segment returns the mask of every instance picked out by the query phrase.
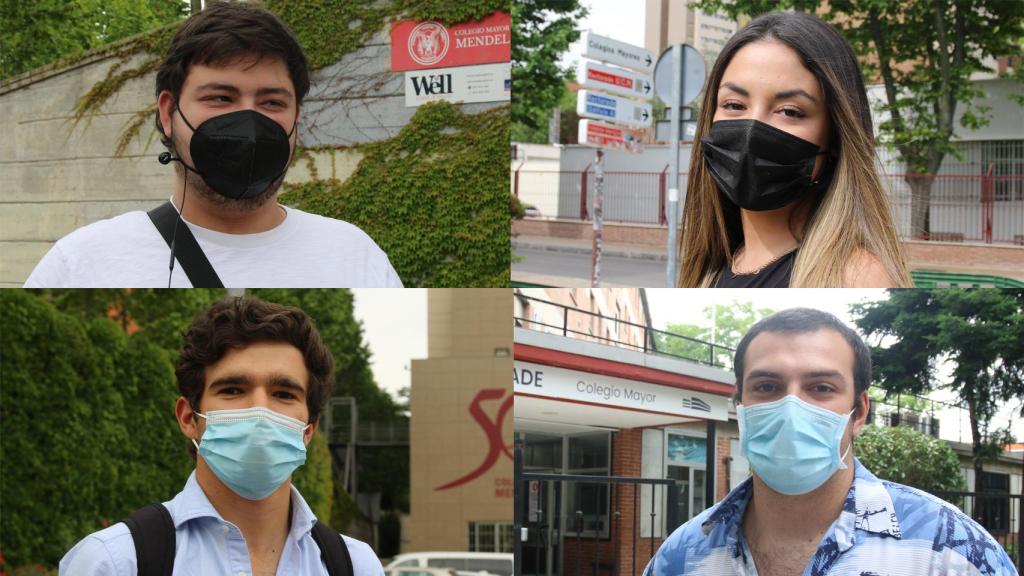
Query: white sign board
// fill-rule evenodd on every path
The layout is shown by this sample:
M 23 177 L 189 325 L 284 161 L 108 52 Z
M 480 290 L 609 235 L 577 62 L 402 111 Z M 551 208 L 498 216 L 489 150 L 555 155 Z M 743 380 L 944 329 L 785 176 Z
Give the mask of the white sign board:
M 595 34 L 588 31 L 583 33 L 584 50 L 583 57 L 601 61 L 620 66 L 631 68 L 642 72 L 649 73 L 653 71 L 655 60 L 653 54 L 647 49 Z
M 579 121 L 578 138 L 578 144 L 586 145 L 635 153 L 643 152 L 643 141 L 646 135 L 646 131 L 642 129 L 637 129 L 603 123 L 595 120 L 584 119 Z
M 623 98 L 586 90 L 579 90 L 577 101 L 577 114 L 584 118 L 590 118 L 623 124 L 630 126 L 643 128 L 650 126 L 653 122 L 653 110 L 650 105 Z
M 514 365 L 513 392 L 558 399 L 620 408 L 711 420 L 726 421 L 728 417 L 728 397 L 663 385 L 583 372 L 545 365 L 516 361 Z
M 646 100 L 651 98 L 653 91 L 653 79 L 650 75 L 642 74 L 619 68 L 602 65 L 595 62 L 583 60 L 578 67 L 577 81 L 581 86 Z
M 480 65 L 410 71 L 405 71 L 405 107 L 415 107 L 431 101 L 442 100 L 467 103 L 511 101 L 511 63 L 500 63 Z

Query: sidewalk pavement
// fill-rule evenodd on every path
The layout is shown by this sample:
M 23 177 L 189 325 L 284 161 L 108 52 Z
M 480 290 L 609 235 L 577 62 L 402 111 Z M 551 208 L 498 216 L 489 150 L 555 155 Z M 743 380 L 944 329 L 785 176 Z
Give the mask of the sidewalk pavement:
M 593 244 L 592 239 L 566 238 L 520 235 L 512 238 L 512 248 L 534 249 L 577 254 L 592 254 Z M 606 256 L 640 259 L 662 262 L 667 261 L 667 246 L 656 247 L 648 245 L 602 242 L 602 254 Z

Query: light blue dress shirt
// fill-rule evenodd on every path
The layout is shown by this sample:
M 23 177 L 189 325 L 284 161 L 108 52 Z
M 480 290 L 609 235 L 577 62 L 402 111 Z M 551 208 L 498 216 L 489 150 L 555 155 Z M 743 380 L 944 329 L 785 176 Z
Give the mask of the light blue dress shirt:
M 807 576 L 869 576 L 980 575 L 1011 576 L 1017 573 L 1003 548 L 979 525 L 956 508 L 935 496 L 910 487 L 878 479 L 855 459 L 855 476 L 841 513 L 826 533 L 803 573 Z M 743 515 L 752 494 L 752 478 L 732 490 L 721 502 L 681 526 L 667 538 L 645 570 L 644 576 L 674 576 L 687 575 L 716 576 L 755 576 L 757 571 L 741 529 Z
M 200 487 L 193 470 L 182 492 L 165 504 L 176 526 L 176 550 L 173 574 L 177 576 L 252 576 L 252 569 L 246 543 L 239 528 L 223 519 L 214 508 Z M 137 576 L 135 545 L 125 523 L 119 522 L 82 539 L 61 560 L 59 570 L 60 576 Z M 311 532 L 316 517 L 296 488 L 291 486 L 292 520 L 276 572 L 277 576 L 315 576 L 328 575 Z M 354 576 L 383 576 L 383 568 L 372 549 L 361 541 L 343 537 L 352 560 Z

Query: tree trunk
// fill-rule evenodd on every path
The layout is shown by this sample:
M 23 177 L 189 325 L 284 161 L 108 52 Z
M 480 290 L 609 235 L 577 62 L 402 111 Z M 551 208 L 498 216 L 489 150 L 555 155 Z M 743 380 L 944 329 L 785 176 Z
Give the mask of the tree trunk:
M 981 486 L 981 479 L 983 471 L 983 466 L 981 454 L 982 448 L 982 439 L 980 434 L 980 430 L 975 408 L 973 402 L 969 400 L 968 405 L 969 416 L 972 435 L 973 466 L 974 470 L 974 492 L 980 492 Z M 977 514 L 976 509 L 973 513 Z M 977 501 L 974 505 L 977 506 Z
M 921 174 L 908 172 L 904 178 L 911 188 L 911 237 L 915 239 L 928 239 L 930 232 L 930 225 L 929 220 L 931 187 L 934 180 L 934 174 Z

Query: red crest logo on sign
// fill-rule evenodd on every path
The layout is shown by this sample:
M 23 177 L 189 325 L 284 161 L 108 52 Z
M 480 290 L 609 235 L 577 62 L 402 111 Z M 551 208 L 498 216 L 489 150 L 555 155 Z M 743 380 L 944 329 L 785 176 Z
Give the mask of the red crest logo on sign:
M 513 454 L 509 447 L 505 445 L 501 434 L 504 421 L 508 413 L 513 407 L 513 397 L 510 393 L 500 405 L 493 420 L 485 411 L 480 403 L 500 399 L 510 390 L 500 389 L 483 389 L 478 392 L 471 403 L 469 410 L 470 414 L 480 427 L 488 439 L 489 447 L 480 464 L 476 468 L 457 479 L 435 488 L 437 492 L 457 487 L 477 479 L 492 468 L 502 455 L 513 460 Z
M 432 21 L 417 24 L 410 34 L 408 42 L 408 51 L 411 58 L 420 65 L 428 66 L 441 60 L 447 54 L 450 42 L 447 29 L 439 23 Z

